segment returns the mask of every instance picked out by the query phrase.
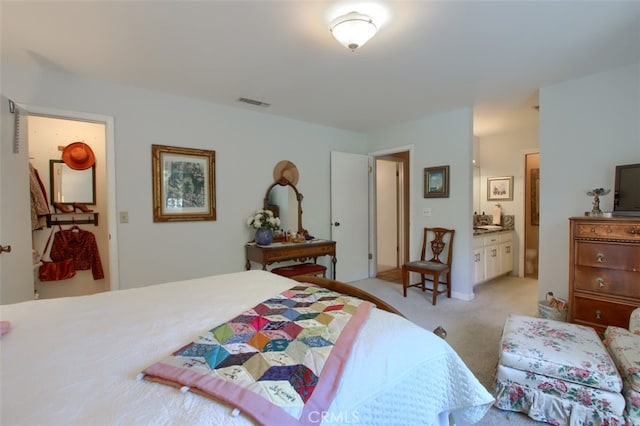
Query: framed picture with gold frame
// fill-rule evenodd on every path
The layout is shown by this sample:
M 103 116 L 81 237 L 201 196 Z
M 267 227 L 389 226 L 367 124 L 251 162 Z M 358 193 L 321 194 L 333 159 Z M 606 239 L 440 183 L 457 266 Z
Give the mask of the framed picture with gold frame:
M 449 198 L 449 167 L 447 164 L 446 166 L 442 166 L 426 168 L 424 170 L 424 198 Z
M 487 200 L 490 201 L 509 201 L 513 200 L 513 184 L 514 180 L 513 176 L 508 176 L 504 177 L 491 177 L 487 178 Z
M 215 151 L 158 145 L 152 145 L 153 204 L 153 222 L 190 221 L 204 221 L 216 219 L 215 168 Z

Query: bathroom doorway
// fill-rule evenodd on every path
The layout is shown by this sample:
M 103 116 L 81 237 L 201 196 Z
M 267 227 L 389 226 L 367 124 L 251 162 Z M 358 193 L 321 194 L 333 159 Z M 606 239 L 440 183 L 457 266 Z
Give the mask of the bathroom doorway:
M 404 151 L 375 157 L 376 177 L 376 216 L 376 277 L 391 282 L 402 283 L 401 266 L 408 260 L 409 246 L 409 151 Z
M 540 153 L 527 153 L 525 156 L 525 238 L 524 246 L 525 258 L 525 277 L 538 278 L 539 230 L 540 222 L 539 211 L 540 189 Z

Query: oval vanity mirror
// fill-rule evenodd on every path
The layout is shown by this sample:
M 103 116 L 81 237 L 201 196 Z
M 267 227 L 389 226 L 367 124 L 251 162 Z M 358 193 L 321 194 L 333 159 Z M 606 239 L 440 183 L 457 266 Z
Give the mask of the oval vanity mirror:
M 267 191 L 264 199 L 263 208 L 273 211 L 276 216 L 280 218 L 282 230 L 293 230 L 306 236 L 306 231 L 302 225 L 302 211 L 301 202 L 303 198 L 302 194 L 298 192 L 297 187 L 285 178 L 281 178 L 270 186 Z
M 62 160 L 50 160 L 50 182 L 51 202 L 64 204 L 71 203 L 79 203 L 92 205 L 96 205 L 95 182 L 95 165 L 85 170 L 75 170 L 66 165 Z

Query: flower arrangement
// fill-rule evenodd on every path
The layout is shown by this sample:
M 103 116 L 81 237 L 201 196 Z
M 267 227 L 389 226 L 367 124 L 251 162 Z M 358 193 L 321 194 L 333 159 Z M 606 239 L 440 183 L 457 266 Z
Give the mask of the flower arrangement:
M 247 221 L 247 225 L 251 227 L 256 229 L 263 228 L 268 228 L 274 230 L 280 229 L 280 219 L 277 217 L 275 217 L 272 211 L 263 209 L 257 209 L 255 214 L 249 217 Z

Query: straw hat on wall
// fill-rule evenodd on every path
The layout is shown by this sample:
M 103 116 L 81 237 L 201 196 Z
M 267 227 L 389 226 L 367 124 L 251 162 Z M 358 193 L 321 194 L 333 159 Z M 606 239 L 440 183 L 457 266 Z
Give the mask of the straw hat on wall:
M 77 170 L 84 170 L 92 167 L 95 163 L 95 156 L 91 148 L 85 142 L 74 142 L 65 147 L 62 153 L 62 159 L 65 164 L 72 169 Z

